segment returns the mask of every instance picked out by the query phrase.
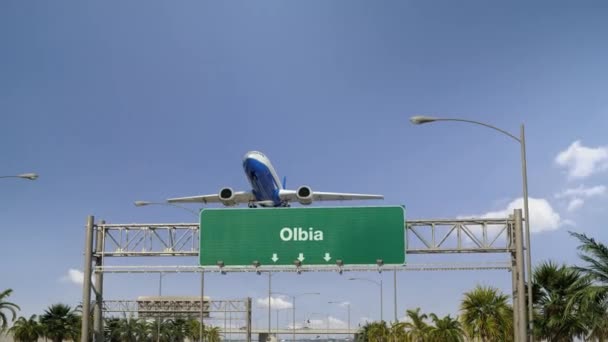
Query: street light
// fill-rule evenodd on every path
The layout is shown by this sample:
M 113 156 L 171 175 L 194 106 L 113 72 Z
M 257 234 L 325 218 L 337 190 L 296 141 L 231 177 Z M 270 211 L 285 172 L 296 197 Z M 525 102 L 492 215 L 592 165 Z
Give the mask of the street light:
M 38 174 L 34 173 L 22 173 L 24 174 L 14 175 L 4 176 L 0 176 L 0 178 L 20 178 L 30 180 L 35 180 L 39 177 Z
M 294 342 L 295 340 L 296 328 L 296 323 L 295 325 L 296 319 L 296 298 L 300 296 L 309 295 L 320 295 L 320 293 L 318 292 L 303 293 L 295 294 L 289 294 L 278 292 L 272 292 L 275 294 L 285 295 L 291 297 L 292 301 L 292 326 L 293 334 L 292 338 Z
M 348 302 L 332 301 L 327 302 L 330 304 L 337 304 L 342 306 L 343 305 L 347 306 L 348 318 L 347 324 L 349 335 L 350 333 L 350 320 L 351 322 L 350 315 L 350 303 Z
M 382 278 L 380 278 L 380 282 L 375 281 L 371 279 L 365 278 L 350 278 L 347 280 L 358 280 L 367 281 L 375 284 L 379 286 L 380 290 L 380 313 L 381 323 L 383 320 L 383 291 Z
M 521 162 L 522 173 L 523 191 L 526 238 L 526 272 L 528 275 L 528 323 L 529 321 L 528 332 L 532 340 L 533 338 L 533 306 L 531 286 L 531 250 L 530 227 L 530 223 L 528 199 L 527 172 L 526 157 L 525 134 L 525 129 L 522 123 L 520 127 L 520 136 L 518 137 L 506 131 L 494 126 L 484 123 L 472 120 L 453 118 L 438 118 L 426 116 L 414 116 L 409 119 L 412 123 L 417 125 L 439 121 L 452 121 L 469 123 L 484 126 L 499 132 L 511 138 L 520 144 Z
M 163 202 L 136 201 L 134 201 L 134 205 L 137 207 L 152 205 L 161 205 L 170 206 L 186 210 L 198 218 L 200 213 L 188 208 L 176 204 Z M 201 342 L 203 337 L 204 311 L 204 268 L 201 273 L 201 299 L 200 316 L 199 339 Z M 162 283 L 162 277 L 163 273 L 161 271 L 160 275 L 159 294 L 160 297 L 160 291 Z M 160 323 L 158 329 L 158 338 L 160 338 Z

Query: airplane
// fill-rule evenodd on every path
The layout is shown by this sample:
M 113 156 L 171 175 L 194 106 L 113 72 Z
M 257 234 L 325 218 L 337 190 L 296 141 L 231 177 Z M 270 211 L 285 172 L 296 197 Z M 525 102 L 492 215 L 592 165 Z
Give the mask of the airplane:
M 289 207 L 290 203 L 296 201 L 304 205 L 309 205 L 314 201 L 384 199 L 382 195 L 322 192 L 313 191 L 310 186 L 304 185 L 295 190 L 285 189 L 286 177 L 282 183 L 270 161 L 263 153 L 256 151 L 248 151 L 243 158 L 243 169 L 252 187 L 252 191 L 235 191 L 228 187 L 221 188 L 217 194 L 203 195 L 168 199 L 167 203 L 221 203 L 227 206 L 234 206 L 246 202 L 251 209 L 258 206 L 267 207 Z

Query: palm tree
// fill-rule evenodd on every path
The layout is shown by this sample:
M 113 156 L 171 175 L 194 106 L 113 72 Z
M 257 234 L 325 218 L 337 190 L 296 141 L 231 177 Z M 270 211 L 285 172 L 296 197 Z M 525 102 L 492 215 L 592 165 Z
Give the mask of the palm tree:
M 196 319 L 191 318 L 187 321 L 186 328 L 186 337 L 191 341 L 197 341 L 199 340 L 200 330 L 200 322 Z M 204 325 L 203 328 L 204 330 Z
M 582 253 L 578 256 L 587 264 L 583 267 L 573 267 L 578 271 L 591 278 L 593 282 L 581 293 L 578 294 L 578 299 L 582 311 L 589 313 L 587 320 L 587 326 L 589 330 L 589 334 L 588 338 L 593 338 L 602 341 L 608 337 L 608 247 L 592 238 L 588 237 L 584 234 L 570 232 L 571 235 L 578 239 L 582 243 L 577 247 Z
M 175 319 L 167 321 L 167 325 L 168 329 L 167 334 L 169 338 L 168 341 L 173 342 L 182 342 L 187 334 L 187 323 L 184 319 L 180 318 Z
M 508 340 L 513 336 L 512 321 L 512 310 L 508 303 L 508 296 L 501 294 L 497 288 L 478 286 L 470 292 L 465 293 L 460 308 L 461 314 L 460 319 L 464 329 L 468 336 L 473 339 L 478 338 L 482 341 L 501 341 Z
M 583 261 L 587 263 L 587 267 L 574 267 L 579 271 L 590 276 L 605 287 L 608 287 L 608 247 L 592 238 L 587 237 L 585 234 L 570 232 L 570 234 L 578 239 L 582 244 L 577 247 L 582 253 L 578 255 Z
M 356 337 L 355 342 L 368 342 L 368 337 L 370 329 L 370 324 L 372 323 L 366 323 L 366 324 L 359 328 L 356 334 Z
M 32 315 L 29 320 L 24 317 L 20 317 L 8 331 L 13 335 L 15 341 L 20 342 L 36 342 L 38 338 L 42 336 L 43 332 L 42 326 L 38 323 L 36 315 Z
M 15 320 L 18 310 L 20 310 L 19 306 L 13 303 L 4 300 L 12 294 L 12 289 L 8 289 L 0 293 L 0 333 L 4 331 L 7 327 L 9 320 L 4 312 L 5 310 L 11 312 L 12 316 L 11 322 Z
M 70 306 L 62 304 L 54 304 L 49 307 L 40 318 L 40 323 L 45 327 L 45 335 L 54 342 L 60 342 L 65 339 L 77 340 L 80 334 L 79 327 L 79 316 L 73 312 Z
M 588 331 L 587 326 L 592 312 L 587 309 L 591 307 L 586 305 L 583 311 L 581 305 L 583 296 L 591 284 L 591 279 L 582 275 L 578 270 L 563 265 L 559 266 L 552 262 L 544 262 L 533 271 L 533 281 L 540 291 L 540 295 L 537 301 L 536 308 L 538 316 L 535 320 L 535 335 L 552 342 L 570 341 L 577 337 L 585 337 Z
M 110 317 L 105 320 L 104 333 L 104 339 L 105 341 L 114 342 L 120 342 L 120 331 L 119 331 L 121 319 L 114 317 Z
M 126 316 L 118 321 L 118 337 L 121 342 L 131 342 L 142 341 L 147 335 L 146 326 L 141 324 L 138 320 L 134 319 L 131 315 L 128 319 Z
M 411 340 L 408 335 L 406 329 L 406 323 L 404 322 L 392 322 L 389 328 L 389 341 L 396 342 L 407 342 L 411 341 Z
M 218 327 L 211 327 L 206 330 L 205 337 L 206 337 L 208 342 L 219 342 L 220 340 L 220 328 Z
M 408 335 L 411 339 L 413 341 L 417 342 L 421 341 L 425 341 L 430 328 L 428 324 L 424 321 L 429 317 L 425 314 L 420 314 L 420 308 L 413 309 L 406 310 L 406 314 L 410 321 L 405 323 L 405 327 L 408 331 Z
M 433 313 L 431 313 L 430 316 L 436 326 L 430 328 L 428 334 L 428 341 L 439 342 L 443 341 L 448 342 L 459 342 L 464 341 L 464 337 L 465 333 L 457 317 L 455 320 L 448 315 L 441 319 Z
M 369 326 L 367 330 L 367 335 L 366 337 L 368 342 L 387 342 L 390 334 L 389 329 L 384 321 L 374 322 L 368 324 Z

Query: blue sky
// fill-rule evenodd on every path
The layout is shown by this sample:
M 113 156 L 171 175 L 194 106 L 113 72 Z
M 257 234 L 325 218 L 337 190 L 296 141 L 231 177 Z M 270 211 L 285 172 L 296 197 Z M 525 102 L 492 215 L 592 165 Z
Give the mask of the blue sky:
M 240 164 L 242 155 L 249 150 L 263 151 L 292 188 L 305 183 L 318 190 L 385 194 L 384 205 L 405 204 L 410 219 L 447 218 L 503 211 L 522 194 L 518 144 L 495 132 L 467 124 L 443 123 L 417 127 L 408 123 L 409 116 L 421 114 L 482 120 L 517 134 L 520 123 L 526 124 L 530 197 L 539 199 L 532 212 L 534 261 L 577 262 L 576 243 L 566 232 L 575 229 L 605 241 L 608 146 L 605 130 L 608 126 L 607 7 L 606 2 L 514 2 L 497 4 L 480 1 L 386 2 L 381 5 L 364 1 L 254 2 L 28 2 L 8 0 L 0 2 L 0 176 L 32 171 L 41 174 L 37 182 L 1 179 L 0 212 L 0 289 L 14 288 L 12 300 L 21 305 L 23 314 L 40 313 L 47 305 L 60 301 L 75 304 L 81 300 L 81 288 L 67 279 L 69 269 L 82 269 L 83 227 L 89 213 L 113 223 L 193 221 L 189 213 L 165 206 L 135 208 L 131 202 L 216 192 L 223 186 L 248 189 Z M 322 292 L 298 304 L 298 321 L 311 312 L 322 312 L 344 322 L 345 309 L 325 302 L 344 299 L 352 304 L 354 323 L 365 317 L 378 319 L 377 290 L 373 284 L 347 281 L 347 276 L 324 274 L 278 274 L 274 283 L 278 292 Z M 494 285 L 508 292 L 511 274 L 500 272 L 406 272 L 399 274 L 398 314 L 420 305 L 425 312 L 456 313 L 461 294 L 477 284 Z M 266 297 L 266 278 L 248 274 L 208 275 L 207 290 L 213 298 Z M 106 276 L 106 298 L 127 298 L 157 294 L 158 276 L 110 276 Z M 198 277 L 179 274 L 164 277 L 163 293 L 179 295 L 197 294 Z M 385 317 L 392 317 L 392 286 L 385 286 Z M 392 274 L 353 273 L 392 284 Z M 256 306 L 255 319 L 265 326 L 264 308 Z

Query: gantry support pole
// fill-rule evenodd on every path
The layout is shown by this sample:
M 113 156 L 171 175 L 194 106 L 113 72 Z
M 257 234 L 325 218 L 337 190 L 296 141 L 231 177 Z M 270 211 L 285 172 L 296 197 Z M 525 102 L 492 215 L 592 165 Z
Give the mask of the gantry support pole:
M 519 326 L 518 305 L 518 300 L 517 285 L 518 275 L 516 254 L 515 251 L 516 247 L 515 226 L 514 224 L 509 224 L 509 231 L 508 233 L 510 241 L 509 246 L 513 251 L 510 253 L 511 257 L 511 267 L 510 271 L 512 276 L 512 295 L 513 329 L 513 341 L 517 341 L 518 337 L 518 331 L 517 327 Z M 510 218 L 512 221 L 513 217 L 511 214 Z
M 514 215 L 515 223 L 514 221 L 515 233 L 516 249 L 515 253 L 517 269 L 517 305 L 518 319 L 517 330 L 518 332 L 516 341 L 522 342 L 527 341 L 527 330 L 528 326 L 526 316 L 526 306 L 525 283 L 523 240 L 522 209 L 517 209 L 514 211 Z
M 94 225 L 94 216 L 88 216 L 85 234 L 84 263 L 84 276 L 83 287 L 82 310 L 83 319 L 81 325 L 81 342 L 88 342 L 89 339 L 90 319 L 91 288 L 92 262 L 93 239 Z
M 246 336 L 246 342 L 251 342 L 252 332 L 252 298 L 248 297 L 246 301 L 246 310 L 247 312 L 246 317 L 247 315 L 246 328 L 247 333 Z
M 94 335 L 93 341 L 97 342 L 101 342 L 104 340 L 103 331 L 103 313 L 102 309 L 103 297 L 103 272 L 95 272 L 95 284 L 94 288 L 95 298 L 94 314 L 93 323 Z M 101 257 L 103 246 L 103 230 L 98 228 L 96 232 L 95 247 L 95 264 L 98 268 L 103 266 L 103 258 Z M 105 224 L 105 221 L 101 220 L 101 225 Z
M 199 315 L 200 313 L 199 337 L 199 341 L 203 342 L 204 334 L 204 303 L 205 305 L 204 296 L 204 269 L 200 272 L 201 278 L 201 305 Z

